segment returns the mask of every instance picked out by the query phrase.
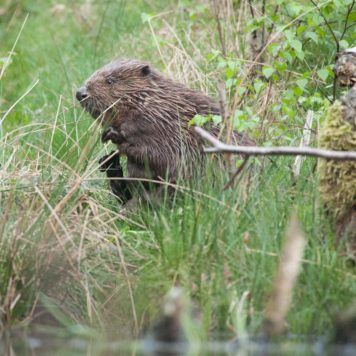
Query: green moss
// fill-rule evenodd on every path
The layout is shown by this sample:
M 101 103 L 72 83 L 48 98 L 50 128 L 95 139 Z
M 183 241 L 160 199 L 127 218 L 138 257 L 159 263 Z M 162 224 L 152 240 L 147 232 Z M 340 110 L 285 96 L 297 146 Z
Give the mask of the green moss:
M 356 161 L 338 161 L 326 160 L 321 162 L 320 167 L 320 190 L 323 198 L 328 207 L 335 215 L 338 218 L 349 212 L 356 204 Z M 344 119 L 344 111 L 345 109 L 338 100 L 329 109 L 320 138 L 320 146 L 325 149 L 346 151 L 347 150 L 356 150 L 356 130 L 352 124 Z

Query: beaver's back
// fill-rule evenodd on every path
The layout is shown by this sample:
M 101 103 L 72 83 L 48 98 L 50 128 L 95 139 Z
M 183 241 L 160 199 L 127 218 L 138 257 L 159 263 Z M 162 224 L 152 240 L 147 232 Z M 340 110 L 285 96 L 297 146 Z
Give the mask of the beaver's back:
M 147 63 L 135 60 L 119 60 L 113 62 L 94 73 L 87 81 L 83 91 L 85 97 L 81 101 L 82 105 L 95 117 L 99 116 L 103 118 L 102 122 L 115 128 L 120 136 L 116 142 L 120 152 L 128 157 L 129 166 L 136 167 L 129 172 L 130 176 L 143 176 L 149 167 L 151 177 L 165 177 L 168 172 L 168 179 L 175 180 L 180 171 L 184 175 L 189 175 L 199 164 L 202 160 L 202 142 L 189 124 L 190 120 L 196 115 L 219 115 L 220 111 L 217 101 L 202 92 L 196 91 L 165 77 L 156 71 L 151 69 Z M 219 131 L 215 128 L 209 126 L 208 130 L 215 133 Z M 243 136 L 236 135 L 237 141 L 243 141 Z

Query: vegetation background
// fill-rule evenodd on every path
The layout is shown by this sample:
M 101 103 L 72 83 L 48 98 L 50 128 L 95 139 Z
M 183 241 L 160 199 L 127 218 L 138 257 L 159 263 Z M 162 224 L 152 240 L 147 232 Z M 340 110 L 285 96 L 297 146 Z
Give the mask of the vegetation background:
M 86 337 L 99 336 L 106 340 L 128 340 L 138 335 L 157 317 L 163 295 L 174 285 L 180 285 L 200 311 L 199 326 L 194 337 L 203 340 L 218 336 L 256 334 L 261 328 L 264 307 L 272 282 L 289 216 L 295 208 L 307 240 L 302 268 L 288 316 L 289 330 L 295 334 L 326 334 L 332 329 L 332 314 L 343 309 L 353 300 L 356 292 L 355 269 L 343 253 L 344 239 L 336 248 L 333 221 L 326 213 L 318 192 L 318 179 L 315 158 L 304 161 L 299 178 L 295 181 L 292 175 L 293 157 L 252 159 L 231 189 L 222 190 L 229 177 L 228 172 L 212 173 L 210 168 L 201 180 L 177 183 L 182 192 L 173 203 L 140 210 L 132 216 L 123 216 L 115 198 L 110 194 L 105 177 L 98 169 L 98 159 L 113 148 L 100 143 L 100 129 L 75 101 L 75 91 L 94 70 L 116 57 L 145 59 L 169 77 L 217 97 L 222 83 L 227 96 L 228 115 L 209 119 L 247 133 L 261 145 L 299 145 L 307 110 L 315 111 L 311 145 L 317 145 L 319 129 L 329 104 L 342 93 L 335 86 L 332 69 L 337 51 L 354 46 L 356 38 L 356 8 L 351 0 L 309 1 L 178 0 L 94 1 L 3 0 L 0 6 L 0 330 L 30 328 L 47 322 L 46 331 L 55 330 L 56 334 Z M 207 118 L 195 117 L 195 123 L 202 124 Z

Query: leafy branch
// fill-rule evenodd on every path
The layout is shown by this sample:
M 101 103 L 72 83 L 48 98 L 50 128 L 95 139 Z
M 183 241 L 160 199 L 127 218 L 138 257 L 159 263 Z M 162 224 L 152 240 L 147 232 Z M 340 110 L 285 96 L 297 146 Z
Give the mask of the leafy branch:
M 336 60 L 337 60 L 339 52 L 340 52 L 340 43 L 344 37 L 347 31 L 353 24 L 349 26 L 347 26 L 348 20 L 356 1 L 356 0 L 353 0 L 347 11 L 343 31 L 339 39 L 337 37 L 331 26 L 330 22 L 327 19 L 321 10 L 321 8 L 316 4 L 314 0 L 310 0 L 311 2 L 315 7 L 316 8 L 323 19 L 331 34 L 334 39 L 336 47 Z M 336 77 L 334 77 L 333 84 L 333 101 L 335 101 L 336 97 Z

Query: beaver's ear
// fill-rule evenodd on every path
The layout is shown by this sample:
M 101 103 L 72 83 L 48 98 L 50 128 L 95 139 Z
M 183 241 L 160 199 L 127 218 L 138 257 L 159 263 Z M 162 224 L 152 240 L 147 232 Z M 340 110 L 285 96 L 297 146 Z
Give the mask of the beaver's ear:
M 149 65 L 146 65 L 141 68 L 141 72 L 143 76 L 146 76 L 151 73 L 151 70 Z

